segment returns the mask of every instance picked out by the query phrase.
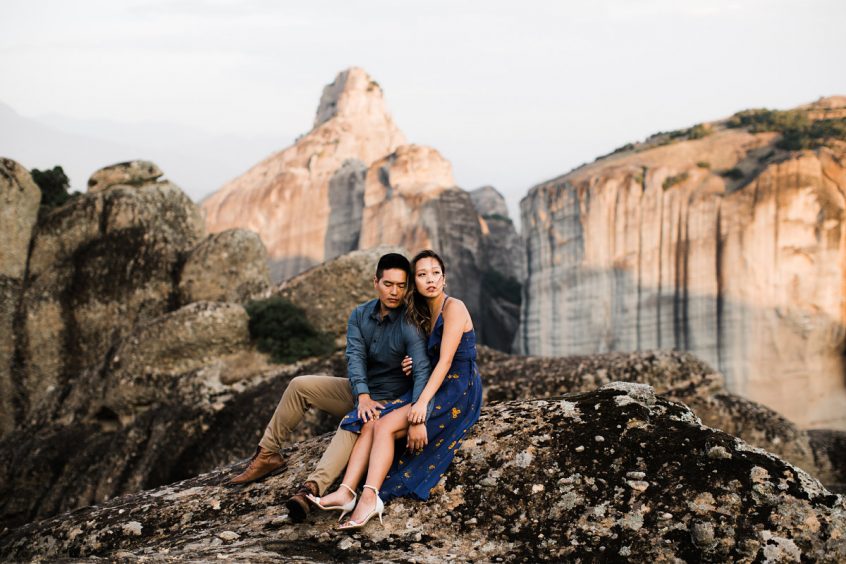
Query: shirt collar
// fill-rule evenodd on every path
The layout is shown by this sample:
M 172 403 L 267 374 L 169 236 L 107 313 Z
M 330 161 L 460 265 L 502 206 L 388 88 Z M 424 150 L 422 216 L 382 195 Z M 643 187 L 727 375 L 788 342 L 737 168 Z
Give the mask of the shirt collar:
M 370 313 L 370 317 L 379 323 L 384 322 L 380 310 L 380 302 L 378 298 L 375 301 L 374 307 Z M 394 309 L 390 309 L 388 314 L 386 317 L 388 321 L 392 322 L 396 321 L 400 314 L 403 307 L 402 305 L 399 307 Z

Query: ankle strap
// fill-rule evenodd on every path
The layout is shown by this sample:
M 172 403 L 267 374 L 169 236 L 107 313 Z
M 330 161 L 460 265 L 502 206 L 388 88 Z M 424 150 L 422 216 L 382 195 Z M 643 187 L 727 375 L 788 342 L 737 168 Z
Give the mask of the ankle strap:
M 365 484 L 363 487 L 364 488 L 368 488 L 374 491 L 376 494 L 377 495 L 379 494 L 379 490 L 376 488 L 370 485 Z
M 357 495 L 355 491 L 347 485 L 343 483 L 341 483 L 340 486 L 346 489 L 355 497 L 357 497 Z

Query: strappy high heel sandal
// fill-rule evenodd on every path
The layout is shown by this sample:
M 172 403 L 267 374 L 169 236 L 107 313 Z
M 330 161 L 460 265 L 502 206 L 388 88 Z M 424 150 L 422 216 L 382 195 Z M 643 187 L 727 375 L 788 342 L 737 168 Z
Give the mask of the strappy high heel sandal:
M 361 522 L 356 522 L 351 519 L 339 526 L 339 530 L 359 529 L 366 525 L 374 515 L 378 514 L 380 522 L 383 526 L 382 515 L 384 508 L 384 504 L 379 495 L 379 491 L 374 487 L 366 484 L 362 487 L 372 489 L 376 494 L 376 503 L 374 507 L 365 517 Z
M 354 510 L 357 500 L 357 495 L 355 491 L 347 485 L 341 482 L 340 486 L 348 490 L 353 496 L 352 500 L 343 505 L 338 505 L 324 506 L 321 502 L 321 498 L 309 494 L 305 497 L 312 503 L 322 510 L 327 511 L 336 510 L 340 510 L 341 514 L 338 520 L 339 523 L 346 514 L 351 512 Z

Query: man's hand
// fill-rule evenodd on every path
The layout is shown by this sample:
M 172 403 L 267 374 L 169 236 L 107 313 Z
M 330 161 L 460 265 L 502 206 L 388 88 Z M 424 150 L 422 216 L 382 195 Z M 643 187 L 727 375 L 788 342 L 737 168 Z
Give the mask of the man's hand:
M 428 409 L 428 401 L 417 400 L 412 406 L 408 416 L 408 420 L 411 425 L 425 423 Z
M 358 397 L 358 415 L 361 420 L 366 423 L 367 421 L 378 419 L 380 411 L 384 409 L 384 405 L 376 401 L 372 400 L 369 394 L 360 394 Z
M 401 364 L 402 370 L 405 376 L 412 376 L 412 364 L 413 362 L 410 356 L 405 356 Z
M 413 452 L 422 450 L 424 446 L 428 444 L 428 440 L 426 426 L 423 424 L 417 424 L 409 427 L 407 438 L 407 446 L 408 450 Z

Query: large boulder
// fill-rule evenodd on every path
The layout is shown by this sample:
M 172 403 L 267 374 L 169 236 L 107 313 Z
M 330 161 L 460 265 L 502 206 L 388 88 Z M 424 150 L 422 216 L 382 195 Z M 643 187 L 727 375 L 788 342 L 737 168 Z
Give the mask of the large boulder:
M 650 385 L 662 396 L 687 404 L 705 424 L 739 437 L 751 444 L 780 456 L 838 489 L 837 472 L 846 471 L 842 461 L 831 457 L 825 449 L 814 446 L 808 433 L 773 410 L 727 391 L 723 377 L 708 365 L 689 353 L 665 351 L 649 351 L 637 353 L 611 353 L 557 358 L 506 355 L 481 346 L 479 365 L 485 380 L 485 392 L 487 401 L 548 397 L 564 393 L 585 392 L 613 381 L 623 381 Z
M 38 214 L 41 197 L 41 191 L 33 181 L 28 171 L 13 160 L 0 158 L 0 437 L 11 431 L 20 415 L 20 405 L 13 400 L 15 387 L 12 375 L 15 344 L 15 320 L 25 274 L 30 242 Z
M 380 246 L 370 249 L 351 252 L 310 269 L 282 283 L 272 291 L 273 295 L 281 296 L 304 310 L 307 318 L 317 329 L 332 335 L 338 347 L 344 347 L 348 319 L 351 312 L 358 305 L 374 298 L 375 292 L 373 284 L 378 260 L 384 254 L 394 252 L 408 256 L 407 251 L 399 247 Z
M 194 249 L 188 255 L 179 277 L 180 303 L 184 304 L 202 301 L 215 301 L 245 303 L 253 297 L 266 291 L 270 286 L 269 270 L 267 264 L 267 253 L 259 237 L 255 232 L 243 229 L 231 229 L 207 237 Z
M 87 193 L 48 214 L 37 226 L 30 256 L 28 278 L 22 299 L 22 317 L 25 321 L 19 354 L 22 360 L 21 379 L 18 398 L 24 406 L 24 417 L 31 422 L 85 415 L 90 398 L 100 396 L 103 367 L 109 352 L 140 323 L 149 321 L 173 309 L 176 304 L 175 276 L 186 252 L 195 246 L 203 234 L 203 221 L 199 210 L 178 187 L 166 181 L 139 181 L 131 185 L 122 184 Z
M 137 327 L 119 346 L 110 361 L 108 369 L 109 375 L 103 402 L 103 406 L 126 419 L 152 405 L 176 403 L 198 408 L 225 388 L 224 380 L 230 359 L 242 357 L 250 348 L 247 312 L 239 305 L 230 303 L 196 302 Z M 198 387 L 211 389 L 200 392 Z
M 335 520 L 318 513 L 310 523 L 293 526 L 284 516 L 284 496 L 302 481 L 328 443 L 328 437 L 308 441 L 288 450 L 289 465 L 282 474 L 238 490 L 219 485 L 234 468 L 228 467 L 184 482 L 130 496 L 4 533 L 0 538 L 0 557 L 13 560 L 95 556 L 113 559 L 160 558 L 205 560 L 235 558 L 257 562 L 281 559 L 417 561 L 439 562 L 460 558 L 477 561 L 512 560 L 550 561 L 583 560 L 689 561 L 804 561 L 837 562 L 846 560 L 846 504 L 803 471 L 728 434 L 703 425 L 688 408 L 655 395 L 649 386 L 615 382 L 599 390 L 540 400 L 507 402 L 487 406 L 427 503 L 401 498 L 388 504 L 384 527 L 372 523 L 355 535 L 335 530 Z

